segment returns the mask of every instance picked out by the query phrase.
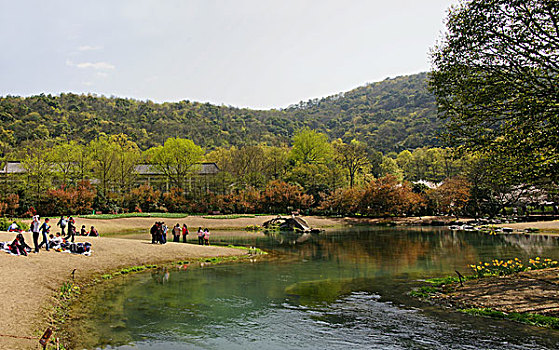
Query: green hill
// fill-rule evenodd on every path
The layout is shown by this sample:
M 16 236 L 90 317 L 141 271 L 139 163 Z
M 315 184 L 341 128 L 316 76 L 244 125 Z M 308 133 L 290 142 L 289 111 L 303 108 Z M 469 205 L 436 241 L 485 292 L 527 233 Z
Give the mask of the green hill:
M 332 139 L 341 138 L 347 141 L 355 137 L 384 152 L 438 145 L 436 136 L 441 124 L 437 119 L 434 98 L 426 89 L 427 72 L 377 82 L 329 97 L 302 102 L 284 109 L 263 111 L 186 101 L 163 103 L 90 95 L 62 94 L 58 96 L 46 95 L 23 97 L 6 96 L 0 98 L 0 137 L 14 146 L 20 145 L 28 140 L 63 137 L 72 140 L 89 141 L 102 132 L 108 134 L 126 133 L 143 149 L 163 143 L 165 139 L 172 136 L 192 139 L 196 143 L 206 148 L 225 146 L 264 143 L 271 145 L 288 144 L 294 133 L 301 128 L 308 127 L 325 133 Z

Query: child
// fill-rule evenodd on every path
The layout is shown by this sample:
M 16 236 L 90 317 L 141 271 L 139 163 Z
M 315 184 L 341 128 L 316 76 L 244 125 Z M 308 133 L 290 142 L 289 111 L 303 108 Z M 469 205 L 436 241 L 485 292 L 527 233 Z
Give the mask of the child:
M 208 246 L 210 245 L 209 241 L 210 235 L 210 233 L 208 229 L 206 228 L 204 231 L 204 244 Z
M 86 236 L 88 235 L 88 231 L 87 233 L 85 225 L 82 225 L 82 227 L 80 231 L 80 235 L 82 236 Z
M 204 232 L 200 226 L 197 233 L 198 237 L 198 244 L 200 245 L 204 245 Z
M 93 236 L 98 237 L 99 235 L 98 231 L 93 227 L 95 226 L 91 226 L 90 233 L 89 231 L 89 236 Z

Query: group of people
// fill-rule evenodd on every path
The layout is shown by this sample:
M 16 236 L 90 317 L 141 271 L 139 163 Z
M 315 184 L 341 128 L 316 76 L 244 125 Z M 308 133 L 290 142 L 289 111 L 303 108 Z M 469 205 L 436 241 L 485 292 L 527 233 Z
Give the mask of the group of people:
M 74 242 L 74 238 L 77 233 L 76 225 L 75 221 L 73 217 L 69 217 L 61 216 L 58 222 L 57 221 L 57 226 L 59 226 L 61 230 L 61 235 L 64 236 L 67 227 L 67 235 L 65 239 L 71 238 L 71 242 Z M 95 227 L 91 225 L 90 231 L 87 231 L 85 225 L 82 225 L 79 235 L 84 236 L 89 236 L 98 237 L 99 233 Z
M 158 243 L 163 244 L 167 243 L 167 234 L 169 230 L 168 226 L 163 222 L 155 222 L 151 228 L 150 233 L 152 237 L 152 244 L 156 244 Z M 178 222 L 173 228 L 171 232 L 173 236 L 173 242 L 179 242 L 182 234 L 182 242 L 186 244 L 186 239 L 189 232 L 188 228 L 186 224 L 180 225 Z M 210 232 L 207 228 L 203 230 L 200 226 L 198 232 L 198 241 L 199 245 L 209 245 Z
M 74 243 L 76 232 L 75 220 L 71 217 L 61 217 L 57 224 L 62 231 L 55 234 L 50 233 L 52 227 L 50 223 L 50 218 L 45 218 L 41 223 L 39 215 L 34 215 L 29 229 L 33 238 L 33 249 L 26 243 L 22 231 L 14 221 L 8 228 L 8 232 L 17 232 L 16 238 L 9 246 L 9 250 L 13 253 L 19 255 L 27 255 L 27 251 L 33 251 L 38 254 L 40 250 L 44 246 L 47 252 L 51 249 L 64 249 L 71 246 L 70 242 Z M 91 236 L 99 236 L 98 231 L 92 226 L 88 232 L 83 224 L 80 235 Z M 65 233 L 67 227 L 67 234 L 65 237 Z M 40 237 L 42 239 L 39 244 Z
M 210 235 L 208 228 L 205 228 L 203 231 L 201 227 L 199 227 L 198 232 L 198 244 L 201 245 L 210 245 L 209 241 Z

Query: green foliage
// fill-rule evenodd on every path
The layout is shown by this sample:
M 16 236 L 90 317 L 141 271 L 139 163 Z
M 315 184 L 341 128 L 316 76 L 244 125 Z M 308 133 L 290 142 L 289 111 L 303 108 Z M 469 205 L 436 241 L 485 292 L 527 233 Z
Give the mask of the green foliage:
M 469 149 L 480 150 L 500 162 L 499 167 L 506 169 L 505 175 L 510 179 L 519 179 L 525 182 L 551 178 L 556 181 L 559 171 L 559 125 L 557 118 L 559 111 L 559 49 L 557 17 L 559 10 L 559 2 L 534 0 L 519 1 L 515 0 L 492 1 L 478 0 L 467 0 L 451 9 L 446 22 L 447 32 L 439 46 L 435 48 L 433 54 L 434 70 L 431 76 L 430 84 L 439 104 L 442 117 L 448 121 L 447 138 L 452 145 L 462 145 Z
M 81 294 L 81 288 L 77 285 L 70 281 L 67 281 L 63 283 L 63 284 L 60 288 L 59 298 L 64 299 L 68 300 L 80 294 Z
M 128 99 L 66 93 L 57 96 L 41 95 L 23 98 L 10 96 L 0 98 L 0 118 L 2 125 L 0 132 L 0 141 L 12 146 L 19 146 L 30 138 L 61 138 L 85 144 L 103 134 L 110 135 L 125 134 L 143 150 L 163 144 L 169 136 L 180 135 L 184 138 L 194 140 L 203 148 L 215 148 L 220 146 L 266 144 L 272 146 L 287 145 L 297 130 L 307 127 L 326 134 L 330 140 L 341 138 L 345 142 L 349 142 L 354 138 L 384 152 L 435 145 L 437 141 L 435 137 L 441 125 L 437 120 L 434 98 L 426 89 L 427 73 L 422 73 L 372 83 L 341 94 L 299 103 L 284 109 L 267 111 L 244 109 L 186 101 L 159 104 Z
M 163 146 L 151 148 L 147 153 L 148 161 L 152 164 L 160 171 L 171 181 L 173 185 L 180 189 L 185 189 L 187 176 L 196 170 L 196 166 L 202 159 L 204 152 L 201 147 L 195 144 L 192 140 L 179 138 L 171 138 L 166 140 Z
M 307 128 L 298 132 L 293 138 L 293 147 L 291 151 L 291 158 L 299 164 L 318 164 L 325 163 L 327 159 L 329 159 L 332 151 L 331 146 L 328 142 L 328 137 L 324 134 Z
M 184 218 L 188 216 L 188 214 L 180 213 L 125 213 L 121 214 L 100 214 L 82 215 L 78 216 L 82 218 L 99 219 L 114 219 L 118 218 L 141 217 L 165 218 Z
M 438 292 L 438 289 L 434 287 L 426 286 L 422 286 L 412 291 L 411 290 L 410 295 L 413 297 L 424 299 L 426 299 L 435 294 Z
M 468 314 L 476 316 L 482 316 L 501 319 L 507 319 L 518 322 L 531 325 L 542 327 L 555 329 L 559 329 L 559 318 L 555 317 L 536 314 L 530 313 L 507 313 L 498 311 L 488 308 L 471 308 L 467 309 L 458 309 L 458 311 Z
M 209 216 L 203 216 L 203 218 L 208 219 L 220 219 L 229 220 L 241 218 L 253 218 L 256 216 L 252 215 L 213 215 Z

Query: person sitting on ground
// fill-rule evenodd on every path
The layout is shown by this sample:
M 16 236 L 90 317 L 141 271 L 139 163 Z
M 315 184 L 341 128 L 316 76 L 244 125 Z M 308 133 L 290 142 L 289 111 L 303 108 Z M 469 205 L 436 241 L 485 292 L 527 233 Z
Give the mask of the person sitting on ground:
M 198 237 L 198 244 L 200 245 L 204 245 L 204 232 L 200 226 L 197 233 Z
M 89 233 L 89 236 L 99 237 L 99 232 L 93 227 L 95 226 L 91 226 Z
M 88 234 L 87 230 L 86 229 L 85 225 L 82 225 L 80 232 L 80 235 L 83 236 L 87 236 Z
M 209 240 L 210 236 L 209 228 L 208 230 L 207 227 L 204 231 L 204 245 L 205 245 L 209 246 L 210 244 Z
M 17 255 L 22 255 L 27 256 L 27 250 L 31 251 L 31 247 L 26 244 L 23 235 L 20 233 L 18 233 L 13 241 L 10 246 L 10 252 Z
M 62 243 L 64 243 L 64 240 L 60 233 L 58 231 L 54 237 L 51 233 L 50 235 L 49 244 L 48 242 L 49 248 L 56 250 L 60 250 L 61 248 Z
M 7 231 L 10 232 L 17 232 L 19 233 L 23 231 L 20 229 L 19 228 L 15 220 L 10 226 L 9 226 Z
M 186 243 L 186 237 L 189 233 L 188 229 L 186 224 L 183 224 L 182 231 L 182 232 L 183 243 Z

